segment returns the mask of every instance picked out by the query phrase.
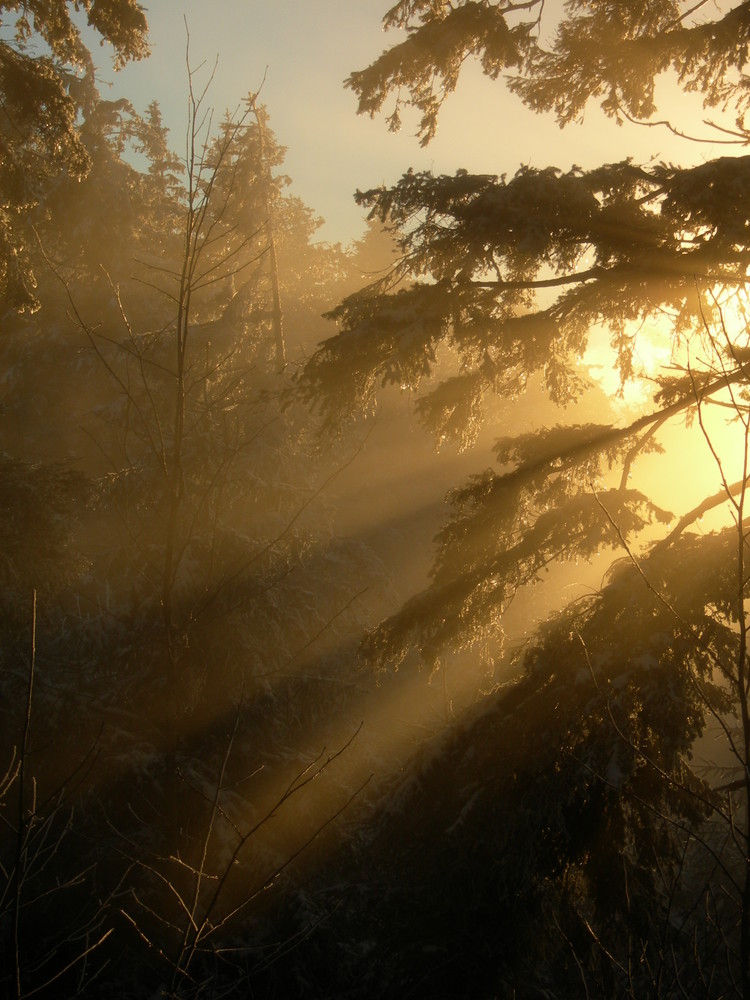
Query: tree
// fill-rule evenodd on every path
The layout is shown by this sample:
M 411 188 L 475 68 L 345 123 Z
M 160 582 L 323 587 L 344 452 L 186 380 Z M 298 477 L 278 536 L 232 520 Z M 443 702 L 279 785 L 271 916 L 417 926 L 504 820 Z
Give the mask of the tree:
M 0 180 L 0 273 L 2 297 L 7 307 L 20 310 L 37 308 L 34 292 L 35 281 L 28 257 L 22 217 L 33 211 L 43 196 L 63 173 L 82 180 L 90 166 L 89 154 L 79 132 L 79 115 L 92 105 L 96 92 L 92 59 L 81 38 L 80 30 L 71 16 L 72 9 L 85 10 L 88 24 L 113 46 L 116 68 L 129 60 L 143 58 L 148 52 L 146 39 L 147 25 L 143 8 L 134 0 L 121 0 L 109 5 L 87 0 L 80 4 L 47 2 L 30 4 L 2 3 L 0 10 L 10 29 L 0 43 L 0 92 L 3 98 L 0 119 L 0 148 L 3 164 Z
M 538 381 L 559 409 L 585 393 L 587 377 L 579 361 L 599 329 L 608 330 L 610 358 L 623 386 L 636 375 L 644 324 L 651 321 L 671 343 L 673 368 L 654 377 L 642 414 L 619 424 L 561 424 L 499 439 L 495 451 L 500 470 L 488 470 L 451 494 L 452 516 L 440 534 L 432 584 L 369 635 L 365 648 L 375 657 L 399 663 L 415 643 L 433 667 L 449 649 L 475 650 L 489 641 L 498 660 L 502 654 L 503 616 L 516 594 L 540 581 L 551 565 L 616 551 L 625 558 L 589 598 L 563 609 L 541 629 L 520 657 L 523 673 L 513 685 L 493 692 L 447 743 L 444 757 L 417 764 L 401 795 L 404 818 L 430 812 L 419 838 L 442 829 L 449 854 L 465 844 L 460 873 L 443 914 L 458 908 L 469 929 L 505 920 L 532 958 L 520 972 L 497 927 L 474 933 L 449 961 L 458 978 L 479 967 L 476 996 L 529 987 L 523 976 L 537 975 L 536 988 L 594 989 L 620 996 L 750 995 L 750 731 L 747 632 L 748 339 L 745 294 L 750 254 L 750 159 L 729 154 L 694 166 L 624 161 L 589 170 L 522 167 L 512 176 L 406 173 L 396 185 L 358 193 L 358 201 L 397 236 L 402 253 L 398 268 L 331 311 L 341 330 L 322 344 L 301 375 L 301 389 L 335 430 L 353 414 L 373 408 L 380 386 L 429 386 L 416 402 L 417 414 L 438 436 L 466 444 L 475 438 L 488 397 L 518 398 Z M 405 29 L 405 38 L 346 82 L 359 96 L 359 111 L 375 114 L 394 96 L 389 125 L 398 128 L 404 106 L 417 109 L 422 143 L 433 136 L 441 107 L 468 57 L 477 57 L 490 78 L 512 72 L 507 85 L 533 111 L 553 111 L 561 126 L 578 119 L 591 99 L 618 122 L 654 123 L 656 79 L 664 72 L 730 119 L 707 120 L 701 139 L 746 145 L 748 4 L 600 3 L 578 0 L 553 13 L 543 3 L 401 1 L 384 16 L 384 27 Z M 687 501 L 678 482 L 671 498 L 678 520 L 651 497 L 652 485 L 634 476 L 635 459 L 660 448 L 670 421 L 682 420 L 689 447 L 707 446 L 720 487 Z M 724 737 L 732 773 L 712 781 L 691 762 L 698 738 L 710 723 Z M 412 789 L 458 770 L 465 778 L 443 809 Z M 389 860 L 408 819 L 391 820 L 392 808 L 377 822 L 374 853 Z M 559 951 L 540 954 L 529 931 L 540 909 Z M 425 996 L 446 972 L 421 957 L 416 973 Z M 482 871 L 487 907 L 465 897 L 463 887 Z M 696 532 L 697 520 L 720 507 L 724 516 L 713 533 Z M 700 939 L 722 954 L 722 970 L 690 947 Z M 726 413 L 738 433 L 730 444 L 710 412 Z M 436 847 L 432 878 L 448 858 Z M 435 896 L 427 891 L 423 912 L 435 914 Z M 481 861 L 472 861 L 468 846 L 482 842 Z M 477 760 L 478 777 L 455 762 Z M 414 872 L 404 850 L 395 867 Z M 405 900 L 390 883 L 396 914 Z
M 19 954 L 13 932 L 16 881 L 24 878 L 30 899 L 22 959 L 30 968 L 64 939 L 66 961 L 90 954 L 65 940 L 68 931 L 88 932 L 90 918 L 60 928 L 57 908 L 35 905 L 57 879 L 63 908 L 70 899 L 68 874 L 111 936 L 102 951 L 101 993 L 166 989 L 193 996 L 192 974 L 210 982 L 218 961 L 236 989 L 237 966 L 254 964 L 252 941 L 226 951 L 236 905 L 243 918 L 269 897 L 268 883 L 290 875 L 292 861 L 349 799 L 353 789 L 331 765 L 355 728 L 343 710 L 355 696 L 358 667 L 350 649 L 384 572 L 361 543 L 332 538 L 329 513 L 318 502 L 351 450 L 321 458 L 312 444 L 308 414 L 288 398 L 288 371 L 279 371 L 279 337 L 298 353 L 311 313 L 347 258 L 341 250 L 309 245 L 319 222 L 309 208 L 284 192 L 283 155 L 264 109 L 251 103 L 243 120 L 226 120 L 215 136 L 202 128 L 205 95 L 193 94 L 189 170 L 174 161 L 157 106 L 141 117 L 127 101 L 92 100 L 75 121 L 89 168 L 83 180 L 64 169 L 40 195 L 24 234 L 35 281 L 35 310 L 7 314 L 0 356 L 3 379 L 2 447 L 38 462 L 65 456 L 65 464 L 45 466 L 5 458 L 2 475 L 6 527 L 2 587 L 4 761 L 11 763 L 0 790 L 6 809 L 38 789 L 66 787 L 23 823 L 8 823 L 0 843 L 5 869 L 1 943 L 10 958 Z M 17 780 L 13 750 L 28 681 L 16 643 L 28 620 L 28 594 L 41 591 L 33 737 L 24 780 Z M 31 829 L 51 847 L 26 867 L 26 833 Z M 81 784 L 71 788 L 69 774 L 97 741 Z M 45 983 L 24 969 L 22 990 Z M 291 798 L 305 821 L 287 822 Z M 269 266 L 271 242 L 277 247 L 276 278 Z M 312 282 L 304 272 L 308 261 L 316 262 Z

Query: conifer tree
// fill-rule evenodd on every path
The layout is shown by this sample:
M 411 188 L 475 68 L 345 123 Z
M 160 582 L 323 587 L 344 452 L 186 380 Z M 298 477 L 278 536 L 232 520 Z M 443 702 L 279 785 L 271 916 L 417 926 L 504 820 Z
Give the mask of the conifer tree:
M 22 221 L 61 175 L 85 178 L 91 160 L 79 130 L 79 116 L 92 106 L 96 96 L 93 61 L 71 12 L 83 9 L 89 25 L 113 48 L 116 68 L 147 55 L 147 24 L 143 8 L 134 0 L 122 0 L 105 4 L 85 0 L 76 4 L 49 1 L 31 4 L 3 3 L 0 7 L 0 21 L 6 29 L 0 42 L 0 153 L 3 161 L 0 176 L 0 291 L 7 306 L 22 311 L 39 307 L 34 293 L 35 281 L 28 256 L 26 235 Z
M 672 366 L 654 377 L 641 413 L 618 423 L 557 424 L 498 438 L 497 465 L 451 493 L 452 515 L 439 536 L 432 584 L 370 634 L 365 646 L 373 657 L 399 663 L 416 644 L 432 666 L 450 649 L 502 651 L 504 614 L 517 593 L 541 580 L 551 565 L 608 552 L 621 557 L 591 596 L 562 609 L 539 629 L 519 657 L 523 669 L 512 685 L 493 692 L 444 744 L 442 760 L 414 764 L 421 780 L 404 785 L 397 811 L 410 818 L 426 810 L 430 844 L 442 829 L 445 847 L 435 848 L 434 877 L 451 858 L 458 871 L 449 892 L 414 904 L 420 918 L 453 920 L 457 907 L 471 931 L 451 961 L 475 977 L 473 995 L 497 995 L 500 989 L 556 988 L 555 995 L 650 995 L 750 995 L 750 665 L 747 649 L 749 436 L 746 289 L 750 252 L 750 175 L 747 72 L 750 3 L 714 5 L 647 0 L 626 4 L 572 0 L 560 10 L 538 2 L 400 0 L 384 17 L 384 27 L 405 29 L 405 37 L 347 80 L 365 114 L 388 110 L 390 128 L 399 128 L 404 107 L 417 109 L 422 144 L 435 134 L 441 106 L 472 56 L 492 79 L 502 78 L 532 112 L 552 111 L 561 126 L 579 119 L 590 100 L 618 122 L 653 124 L 658 116 L 654 85 L 663 72 L 703 99 L 707 119 L 695 137 L 668 121 L 664 134 L 728 143 L 728 154 L 694 165 L 622 161 L 591 169 L 522 166 L 513 176 L 408 172 L 395 185 L 358 193 L 357 200 L 398 237 L 402 257 L 394 271 L 345 300 L 330 314 L 341 330 L 322 344 L 301 375 L 301 388 L 334 430 L 355 413 L 374 408 L 381 386 L 420 388 L 416 413 L 443 440 L 472 441 L 491 395 L 513 400 L 538 383 L 560 409 L 585 394 L 587 374 L 579 361 L 599 329 L 607 330 L 611 364 L 624 386 L 636 373 L 645 324 L 656 324 L 671 345 Z M 715 469 L 697 503 L 676 483 L 666 512 L 633 473 L 636 458 L 660 449 L 668 422 L 683 421 L 687 448 L 703 448 Z M 700 773 L 692 761 L 696 741 L 709 725 L 721 735 L 731 767 L 721 778 Z M 374 839 L 386 872 L 401 828 L 390 809 Z M 416 961 L 423 996 L 446 972 L 428 967 L 416 942 L 404 962 Z M 413 875 L 420 846 L 401 850 L 394 884 Z M 737 432 L 729 453 L 711 417 L 723 412 Z M 557 943 L 517 961 L 541 928 Z M 479 903 L 464 891 L 482 869 L 486 890 Z M 701 533 L 698 519 L 722 509 L 715 531 Z M 464 778 L 464 791 L 445 792 L 445 773 Z M 715 958 L 690 949 L 700 936 Z

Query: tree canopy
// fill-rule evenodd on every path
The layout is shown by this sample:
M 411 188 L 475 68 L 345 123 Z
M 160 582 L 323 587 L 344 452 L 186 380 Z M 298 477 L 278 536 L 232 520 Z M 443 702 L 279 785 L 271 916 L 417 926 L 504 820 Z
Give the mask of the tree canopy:
M 384 567 L 360 540 L 334 538 L 322 494 L 353 448 L 321 455 L 312 442 L 309 413 L 289 398 L 289 368 L 316 335 L 322 306 L 359 282 L 354 252 L 312 241 L 321 220 L 287 189 L 283 155 L 265 107 L 252 95 L 213 129 L 207 91 L 188 79 L 187 161 L 175 156 L 157 103 L 140 114 L 128 100 L 101 100 L 71 16 L 85 5 L 25 5 L 37 47 L 56 44 L 57 57 L 28 68 L 59 88 L 61 105 L 37 108 L 51 119 L 16 135 L 1 100 L 0 127 L 30 168 L 18 177 L 29 190 L 3 192 L 13 229 L 6 267 L 20 261 L 18 295 L 2 284 L 0 502 L 3 518 L 0 570 L 0 810 L 0 992 L 4 996 L 140 996 L 158 989 L 183 997 L 218 993 L 216 947 L 226 955 L 234 990 L 246 991 L 227 932 L 245 935 L 247 914 L 353 793 L 322 776 L 339 752 L 320 752 L 353 739 L 347 712 L 361 670 L 351 648 L 373 606 L 383 601 Z M 135 4 L 92 4 L 85 9 L 123 57 L 146 53 L 143 13 Z M 25 26 L 8 49 L 26 58 Z M 311 804 L 307 784 L 322 777 L 323 795 Z M 68 137 L 69 148 L 54 148 L 57 133 Z
M 379 387 L 391 384 L 420 391 L 416 411 L 442 442 L 450 438 L 465 446 L 476 437 L 486 400 L 497 394 L 514 400 L 537 378 L 554 404 L 563 406 L 581 397 L 590 381 L 580 361 L 597 330 L 608 329 L 612 363 L 624 384 L 638 367 L 639 323 L 667 324 L 676 349 L 712 327 L 743 283 L 748 265 L 748 158 L 738 154 L 683 168 L 667 162 L 643 165 L 627 160 L 590 170 L 522 167 L 511 178 L 458 172 L 453 177 L 408 171 L 396 185 L 358 193 L 358 200 L 397 235 L 403 256 L 388 275 L 332 310 L 341 332 L 323 343 L 302 374 L 301 386 L 335 429 L 357 411 L 373 408 Z M 569 79 L 582 80 L 577 110 L 591 97 L 601 98 L 608 113 L 656 112 L 648 102 L 657 74 L 675 64 L 685 89 L 699 88 L 707 104 L 734 101 L 740 131 L 743 87 L 731 77 L 744 52 L 740 27 L 750 10 L 741 4 L 711 23 L 687 23 L 678 3 L 568 4 L 547 50 L 540 40 L 542 4 L 400 4 L 386 14 L 385 25 L 406 27 L 408 38 L 347 81 L 360 95 L 360 109 L 374 112 L 397 87 L 397 102 L 438 111 L 467 54 L 479 55 L 491 76 L 515 66 L 508 83 L 535 109 L 554 106 L 562 124 L 572 116 Z M 650 445 L 658 427 L 680 411 L 693 411 L 698 402 L 744 381 L 744 330 L 716 345 L 721 357 L 656 375 L 650 410 L 627 426 L 567 426 L 497 442 L 496 454 L 504 473 L 489 473 L 453 496 L 458 516 L 444 534 L 436 577 L 457 576 L 472 523 L 484 549 L 492 516 L 514 517 L 502 526 L 502 552 L 530 521 L 529 509 L 542 501 L 551 477 L 560 480 L 550 500 L 585 492 L 599 517 L 589 489 L 618 458 Z M 628 86 L 635 58 L 620 59 L 621 48 L 630 41 L 646 60 Z M 503 577 L 486 566 L 475 581 L 478 586 Z M 535 519 L 537 538 L 528 550 L 540 551 L 544 514 Z M 513 39 L 512 56 L 498 43 L 499 37 Z M 625 506 L 638 508 L 644 499 L 633 496 Z M 550 526 L 550 535 L 573 537 Z M 700 53 L 686 64 L 685 51 Z
M 5 314 L 0 350 L 0 504 L 4 516 L 0 565 L 0 989 L 12 996 L 326 997 L 582 997 L 750 999 L 750 514 L 750 302 L 750 129 L 746 128 L 750 3 L 649 0 L 402 0 L 383 17 L 397 43 L 347 80 L 365 113 L 416 125 L 418 141 L 429 143 L 470 59 L 526 109 L 564 126 L 601 111 L 630 130 L 651 127 L 666 151 L 657 161 L 614 156 L 597 168 L 534 163 L 500 175 L 488 140 L 487 173 L 407 171 L 396 183 L 357 193 L 369 216 L 367 234 L 350 248 L 315 242 L 317 214 L 287 191 L 283 148 L 255 92 L 214 127 L 197 74 L 188 69 L 185 162 L 173 153 L 159 107 L 101 100 L 77 26 L 86 17 L 120 62 L 146 54 L 144 10 L 134 1 L 0 4 L 0 300 Z M 413 440 L 396 455 L 387 450 L 407 399 L 443 454 L 453 445 L 478 471 L 449 490 L 427 585 L 401 601 L 379 557 L 397 556 L 412 579 L 423 579 L 412 536 L 437 517 L 426 498 L 435 480 Z M 662 82 L 705 105 L 702 124 L 668 118 L 659 100 Z M 392 502 L 380 524 L 364 524 L 384 483 Z M 330 485 L 341 488 L 348 530 L 336 529 Z M 525 601 L 536 619 L 514 636 L 514 611 Z M 311 351 L 324 328 L 322 308 L 339 329 Z M 372 434 L 366 420 L 382 405 L 384 416 Z
M 115 68 L 148 55 L 146 14 L 137 0 L 63 2 L 45 0 L 28 4 L 0 3 L 0 23 L 4 29 L 0 44 L 0 160 L 0 292 L 6 304 L 19 310 L 39 307 L 34 293 L 35 281 L 29 262 L 23 219 L 35 209 L 57 179 L 65 175 L 81 180 L 90 168 L 90 154 L 80 135 L 80 116 L 92 109 L 97 95 L 92 57 L 84 42 L 74 12 L 85 12 L 87 22 L 112 48 Z
M 750 793 L 750 662 L 747 655 L 749 407 L 746 289 L 750 259 L 750 159 L 746 155 L 750 3 L 571 0 L 565 4 L 402 0 L 385 13 L 384 28 L 400 31 L 399 41 L 347 81 L 365 114 L 387 113 L 391 129 L 416 110 L 421 144 L 434 137 L 442 107 L 472 57 L 534 112 L 552 112 L 563 127 L 594 107 L 629 127 L 659 124 L 672 151 L 676 140 L 726 144 L 727 154 L 694 163 L 620 161 L 589 169 L 523 165 L 512 175 L 408 172 L 395 184 L 357 193 L 358 200 L 397 237 L 402 256 L 391 272 L 331 310 L 340 332 L 323 342 L 300 376 L 301 390 L 337 432 L 356 414 L 375 410 L 379 394 L 390 385 L 416 392 L 416 415 L 443 441 L 471 444 L 497 396 L 519 404 L 532 387 L 542 386 L 559 421 L 498 428 L 494 466 L 450 493 L 451 514 L 439 535 L 431 585 L 369 634 L 364 648 L 377 662 L 401 663 L 415 646 L 430 665 L 442 669 L 448 655 L 463 650 L 464 665 L 490 651 L 502 670 L 480 709 L 405 781 L 403 814 L 388 806 L 374 824 L 373 842 L 383 864 L 415 869 L 394 846 L 405 829 L 428 842 L 428 826 L 453 839 L 458 815 L 471 815 L 475 837 L 496 837 L 472 872 L 491 883 L 496 918 L 530 933 L 515 944 L 528 955 L 534 933 L 557 941 L 532 987 L 511 953 L 498 959 L 502 935 L 486 930 L 487 909 L 465 896 L 458 878 L 445 904 L 486 939 L 462 945 L 455 968 L 474 970 L 480 949 L 486 975 L 473 995 L 496 995 L 499 989 L 574 995 L 582 988 L 606 995 L 750 995 L 750 832 L 732 796 Z M 619 558 L 587 597 L 559 609 L 514 653 L 521 673 L 510 681 L 504 654 L 504 617 L 517 595 L 542 580 L 555 564 L 591 561 L 603 551 Z M 585 398 L 593 380 L 583 356 L 603 340 L 621 392 L 640 374 L 641 410 L 580 423 L 562 417 L 563 408 Z M 663 483 L 671 511 L 655 500 L 655 482 L 635 473 L 637 458 L 679 446 L 706 454 L 698 500 L 688 499 L 687 482 Z M 414 834 L 413 817 L 432 808 L 418 789 L 472 758 L 479 770 L 471 789 Z M 706 117 L 698 133 L 660 115 L 656 88 L 662 75 L 703 101 Z M 709 932 L 686 900 L 703 897 L 727 967 L 709 974 L 686 940 Z M 696 741 L 710 728 L 722 738 L 726 771 L 700 769 Z M 672 357 L 668 367 L 643 373 L 639 353 L 649 330 L 658 332 Z M 445 975 L 413 953 L 421 991 Z M 623 878 L 614 886 L 603 830 L 618 849 Z M 713 882 L 689 848 L 695 843 L 717 877 Z M 730 915 L 712 909 L 718 893 L 731 900 Z M 395 914 L 408 900 L 391 882 Z M 509 808 L 501 820 L 490 800 L 493 794 Z M 643 979 L 629 963 L 640 947 Z M 430 893 L 419 918 L 440 905 Z M 710 511 L 717 515 L 709 532 L 699 522 Z

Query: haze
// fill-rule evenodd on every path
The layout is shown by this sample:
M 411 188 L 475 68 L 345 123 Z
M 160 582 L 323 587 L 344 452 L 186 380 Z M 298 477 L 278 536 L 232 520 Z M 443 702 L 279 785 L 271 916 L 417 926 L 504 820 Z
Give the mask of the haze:
M 750 997 L 750 701 L 746 494 L 750 478 L 747 298 L 750 168 L 745 161 L 745 4 L 476 3 L 405 0 L 391 8 L 409 27 L 382 32 L 385 5 L 373 0 L 163 2 L 148 10 L 126 0 L 114 4 L 0 5 L 0 291 L 4 307 L 0 352 L 0 686 L 4 737 L 0 745 L 0 993 L 15 997 L 421 997 Z

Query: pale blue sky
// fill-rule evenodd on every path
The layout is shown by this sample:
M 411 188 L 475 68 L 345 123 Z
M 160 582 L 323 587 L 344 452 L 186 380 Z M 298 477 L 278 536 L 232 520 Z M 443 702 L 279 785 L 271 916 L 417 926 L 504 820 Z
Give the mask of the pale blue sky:
M 447 101 L 436 139 L 424 150 L 413 136 L 415 120 L 397 134 L 390 133 L 382 116 L 373 120 L 356 116 L 356 96 L 342 86 L 345 76 L 371 62 L 396 36 L 382 31 L 381 18 L 390 5 L 387 0 L 192 0 L 152 0 L 148 12 L 152 57 L 114 74 L 106 50 L 93 46 L 101 80 L 113 82 L 112 91 L 102 85 L 103 96 L 128 96 L 141 113 L 153 98 L 159 102 L 176 151 L 183 149 L 186 117 L 186 18 L 189 27 L 191 64 L 209 67 L 219 60 L 209 99 L 219 119 L 226 109 L 234 110 L 248 91 L 257 89 L 268 67 L 262 97 L 279 140 L 289 148 L 285 168 L 293 182 L 292 190 L 326 220 L 320 238 L 346 241 L 359 237 L 364 227 L 362 211 L 352 202 L 355 189 L 393 182 L 410 166 L 451 173 L 460 167 L 485 173 L 513 173 L 521 163 L 567 168 L 574 163 L 584 167 L 633 155 L 643 162 L 651 157 L 707 157 L 721 151 L 709 146 L 675 149 L 663 130 L 629 127 L 621 129 L 592 110 L 585 124 L 560 131 L 551 120 L 530 115 L 498 82 L 486 81 L 476 67 L 469 66 L 458 92 Z

